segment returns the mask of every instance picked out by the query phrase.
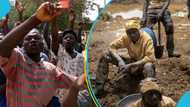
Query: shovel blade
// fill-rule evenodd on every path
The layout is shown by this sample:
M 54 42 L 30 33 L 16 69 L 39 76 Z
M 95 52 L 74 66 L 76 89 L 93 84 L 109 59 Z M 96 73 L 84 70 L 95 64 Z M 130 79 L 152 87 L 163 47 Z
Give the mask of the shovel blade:
M 163 56 L 164 46 L 156 46 L 155 53 L 155 57 L 157 58 L 161 58 Z

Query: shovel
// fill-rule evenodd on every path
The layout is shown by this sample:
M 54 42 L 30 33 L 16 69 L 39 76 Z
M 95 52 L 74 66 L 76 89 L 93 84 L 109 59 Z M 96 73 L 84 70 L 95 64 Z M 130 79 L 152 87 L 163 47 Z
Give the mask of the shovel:
M 161 45 L 161 29 L 160 18 L 158 18 L 158 43 L 160 43 L 156 46 L 155 53 L 155 57 L 157 58 L 161 58 L 163 55 L 164 47 L 165 46 Z

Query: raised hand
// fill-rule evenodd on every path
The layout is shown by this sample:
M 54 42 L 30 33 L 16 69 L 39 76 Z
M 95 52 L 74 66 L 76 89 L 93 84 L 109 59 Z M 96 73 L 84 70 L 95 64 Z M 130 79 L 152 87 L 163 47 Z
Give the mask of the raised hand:
M 37 10 L 35 14 L 36 18 L 42 22 L 47 22 L 52 20 L 56 17 L 62 14 L 63 10 L 65 10 L 61 7 L 60 3 L 56 4 L 50 3 L 51 2 L 46 2 L 42 4 L 41 4 L 39 8 Z

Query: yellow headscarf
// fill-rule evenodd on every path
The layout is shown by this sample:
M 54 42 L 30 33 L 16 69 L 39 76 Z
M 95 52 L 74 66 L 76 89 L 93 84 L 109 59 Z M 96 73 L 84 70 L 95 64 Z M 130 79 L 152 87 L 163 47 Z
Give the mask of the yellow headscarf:
M 162 93 L 162 90 L 156 82 L 150 80 L 146 80 L 142 82 L 144 83 L 141 84 L 140 92 L 144 93 L 150 90 L 156 90 Z
M 136 29 L 140 29 L 140 19 L 135 17 L 135 18 L 128 19 L 126 23 L 125 24 L 125 29 L 127 30 L 135 28 Z

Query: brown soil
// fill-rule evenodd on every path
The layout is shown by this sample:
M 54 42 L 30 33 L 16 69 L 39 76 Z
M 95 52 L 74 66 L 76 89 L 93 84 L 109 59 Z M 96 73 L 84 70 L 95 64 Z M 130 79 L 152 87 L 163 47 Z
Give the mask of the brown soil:
M 156 76 L 158 79 L 161 86 L 164 90 L 164 94 L 171 97 L 176 101 L 178 101 L 180 97 L 184 92 L 189 90 L 190 88 L 190 42 L 189 44 L 190 34 L 189 29 L 190 23 L 185 16 L 184 18 L 178 17 L 173 17 L 173 19 L 175 27 L 175 44 L 177 52 L 181 53 L 183 57 L 179 58 L 167 58 L 167 53 L 165 52 L 164 56 L 160 59 L 157 62 L 156 68 L 157 76 Z M 117 18 L 112 20 L 108 22 L 101 21 L 98 21 L 94 30 L 92 39 L 91 40 L 89 48 L 89 62 L 90 70 L 93 74 L 95 68 L 97 64 L 98 59 L 101 55 L 107 48 L 109 43 L 113 40 L 117 38 L 115 31 L 118 29 L 122 28 L 123 23 L 125 20 L 120 17 Z M 115 69 L 111 69 L 109 75 L 109 79 L 107 83 L 105 89 L 109 91 L 108 92 L 106 96 L 100 99 L 101 103 L 106 106 L 109 107 L 115 106 L 118 101 L 126 95 L 125 93 L 113 93 L 112 90 L 111 83 L 114 83 L 115 75 L 117 70 L 115 66 L 110 66 Z M 108 11 L 112 13 L 134 9 L 141 9 L 143 5 L 137 4 L 129 4 L 131 5 L 123 4 L 113 4 L 108 7 Z M 176 12 L 180 10 L 184 10 L 185 4 L 186 3 L 182 4 L 172 4 L 170 7 L 170 11 L 171 9 L 172 13 Z M 162 33 L 163 37 L 165 37 L 164 31 Z M 135 7 L 140 7 L 138 8 L 133 8 Z M 165 39 L 162 40 L 165 41 Z

